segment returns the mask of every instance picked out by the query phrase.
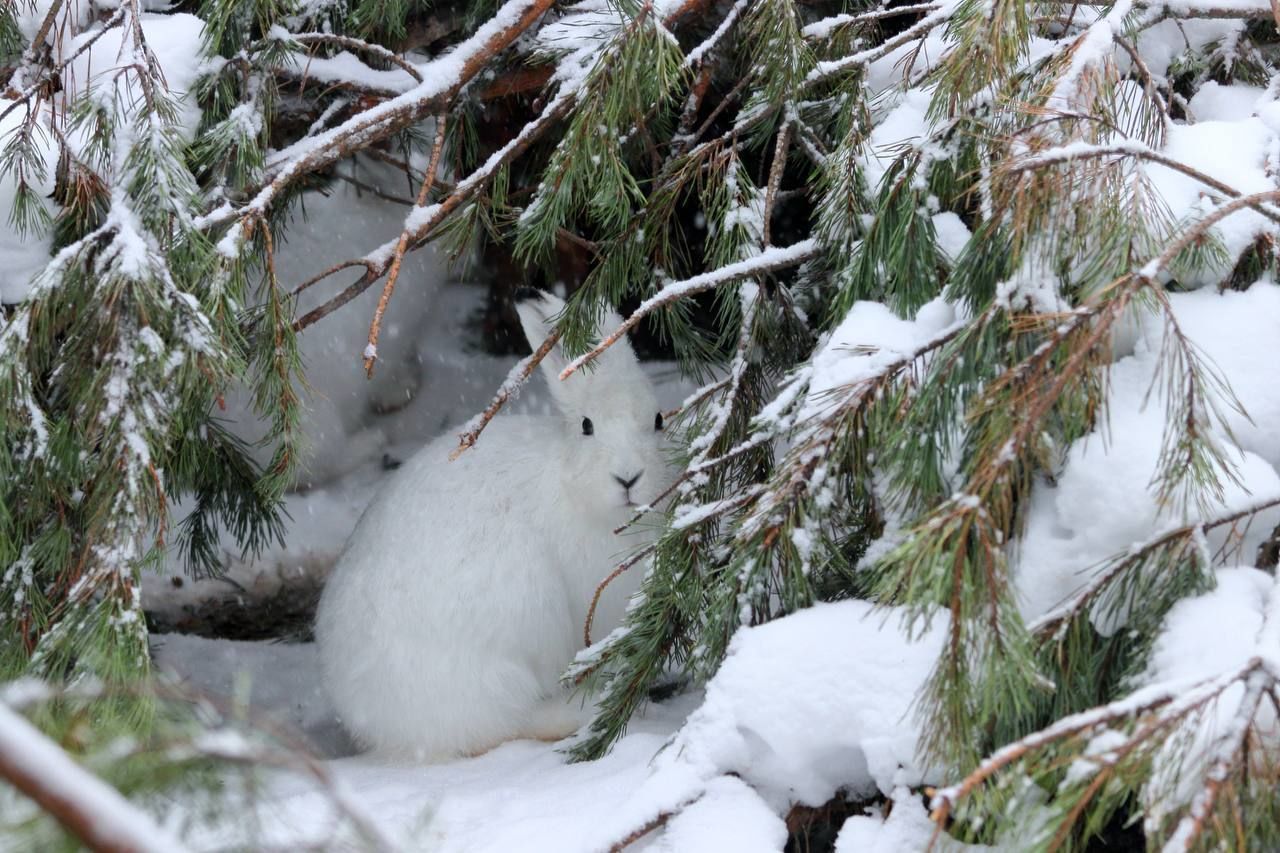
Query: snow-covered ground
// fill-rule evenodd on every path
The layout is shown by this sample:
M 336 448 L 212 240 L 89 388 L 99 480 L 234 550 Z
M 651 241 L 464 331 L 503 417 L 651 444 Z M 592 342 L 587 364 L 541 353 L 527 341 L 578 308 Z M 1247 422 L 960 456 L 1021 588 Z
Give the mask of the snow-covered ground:
M 939 780 L 915 762 L 917 726 L 909 707 L 936 655 L 946 626 L 943 618 L 916 643 L 906 642 L 893 612 L 875 612 L 863 601 L 820 605 L 794 617 L 739 632 L 724 668 L 708 687 L 649 707 L 606 758 L 572 765 L 560 751 L 566 745 L 517 740 L 477 757 L 434 766 L 399 765 L 351 754 L 320 687 L 313 646 L 162 635 L 155 638 L 157 667 L 220 704 L 247 694 L 254 717 L 300 732 L 318 752 L 331 756 L 326 765 L 362 810 L 406 849 L 454 851 L 602 851 L 649 828 L 633 849 L 677 851 L 780 851 L 787 837 L 782 819 L 794 804 L 820 806 L 841 789 L 857 796 L 892 793 L 897 802 L 886 824 L 879 812 L 849 819 L 841 850 L 862 851 L 922 849 L 930 831 L 921 802 L 904 787 Z M 333 842 L 337 819 L 330 797 L 304 772 L 271 773 L 256 809 L 258 821 L 237 822 L 235 831 L 222 829 L 201 841 L 218 846 L 237 842 L 287 847 Z

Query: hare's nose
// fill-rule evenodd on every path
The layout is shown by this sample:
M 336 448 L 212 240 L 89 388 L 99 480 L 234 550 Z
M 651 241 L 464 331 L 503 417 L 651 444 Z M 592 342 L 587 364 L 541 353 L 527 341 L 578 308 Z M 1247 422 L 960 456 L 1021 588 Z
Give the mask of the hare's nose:
M 643 474 L 643 469 L 628 479 L 624 478 L 617 475 L 613 475 L 616 482 L 617 482 L 625 489 L 629 489 L 635 485 Z

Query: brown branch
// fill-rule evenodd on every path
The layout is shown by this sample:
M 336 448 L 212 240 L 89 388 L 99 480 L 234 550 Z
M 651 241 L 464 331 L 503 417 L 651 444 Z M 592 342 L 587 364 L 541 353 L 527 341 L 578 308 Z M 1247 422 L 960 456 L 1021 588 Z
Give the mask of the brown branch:
M 742 95 L 752 78 L 748 75 L 742 78 L 717 104 L 692 136 L 691 141 L 696 141 L 706 134 L 716 119 Z
M 612 845 L 607 853 L 619 853 L 655 830 L 664 826 L 678 811 L 664 811 L 630 833 L 626 837 Z M 701 798 L 701 794 L 682 805 L 681 809 L 686 808 Z
M 561 227 L 557 229 L 557 236 L 576 246 L 585 250 L 597 257 L 600 255 L 601 251 L 600 245 L 594 241 L 585 238 L 565 228 Z
M 766 188 L 763 216 L 762 231 L 762 248 L 768 248 L 771 243 L 771 220 L 776 199 L 785 168 L 786 159 L 791 139 L 792 126 L 790 122 L 784 122 L 777 135 L 774 153 Z
M 390 262 L 390 269 L 371 322 L 364 358 L 364 367 L 367 378 L 371 379 L 377 359 L 377 348 L 382 320 L 395 288 L 412 229 L 407 225 L 402 231 Z M 414 214 L 423 208 L 432 188 L 439 166 L 446 128 L 446 113 L 441 113 L 436 119 L 436 132 L 429 163 L 414 206 Z
M 502 74 L 479 93 L 480 100 L 487 101 L 510 96 L 542 88 L 551 78 L 554 68 L 548 65 L 529 68 L 519 68 Z

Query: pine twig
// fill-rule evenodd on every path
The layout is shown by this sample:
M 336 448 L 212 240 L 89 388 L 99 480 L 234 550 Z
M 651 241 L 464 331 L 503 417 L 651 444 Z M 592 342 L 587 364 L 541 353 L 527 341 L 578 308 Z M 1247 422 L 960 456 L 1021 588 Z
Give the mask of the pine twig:
M 1127 718 L 1166 707 L 1166 715 L 1180 716 L 1197 707 L 1202 707 L 1235 683 L 1248 677 L 1263 664 L 1257 657 L 1238 668 L 1215 678 L 1201 681 L 1189 687 L 1177 683 L 1157 692 L 1143 691 L 1112 703 L 1061 718 L 1049 726 L 1001 748 L 984 760 L 958 783 L 935 791 L 931 800 L 931 819 L 940 826 L 944 826 L 954 806 L 998 772 L 1037 749 Z
M 1238 190 L 1212 176 L 1151 148 L 1143 143 L 1132 140 L 1125 140 L 1120 142 L 1095 145 L 1070 144 L 1036 153 L 1012 162 L 1001 170 L 1006 174 L 1013 174 L 1078 160 L 1093 159 L 1115 156 L 1129 156 L 1152 162 L 1181 173 L 1221 193 L 1231 199 L 1246 199 L 1242 206 L 1250 208 L 1274 222 L 1280 223 L 1280 210 L 1263 198 L 1251 196 L 1247 198 Z
M 289 38 L 302 44 L 331 44 L 350 49 L 364 52 L 395 65 L 405 71 L 418 83 L 423 83 L 422 74 L 416 66 L 399 55 L 383 46 L 350 36 L 318 32 L 293 34 Z
M 1090 604 L 1127 569 L 1140 564 L 1145 556 L 1180 539 L 1190 542 L 1199 533 L 1238 522 L 1280 505 L 1280 496 L 1256 501 L 1242 508 L 1211 519 L 1195 522 L 1158 535 L 1130 547 L 1123 553 L 1103 563 L 1109 567 L 1094 577 L 1062 604 L 1039 618 L 1027 627 L 1032 634 L 1044 637 L 1058 633 Z
M 361 112 L 329 131 L 311 140 L 299 151 L 284 150 L 282 159 L 272 170 L 270 179 L 259 189 L 245 208 L 220 210 L 203 218 L 199 224 L 204 228 L 217 227 L 233 219 L 260 214 L 269 208 L 286 188 L 302 177 L 324 168 L 377 141 L 392 135 L 426 117 L 437 114 L 450 104 L 472 79 L 487 67 L 494 57 L 508 47 L 540 19 L 551 6 L 554 0 L 508 0 L 485 25 L 448 55 L 420 68 L 425 82 L 403 94 Z
M 0 777 L 33 801 L 91 850 L 97 853 L 182 853 L 187 849 L 184 844 L 129 801 L 114 788 L 78 764 L 56 744 L 25 719 L 0 702 Z

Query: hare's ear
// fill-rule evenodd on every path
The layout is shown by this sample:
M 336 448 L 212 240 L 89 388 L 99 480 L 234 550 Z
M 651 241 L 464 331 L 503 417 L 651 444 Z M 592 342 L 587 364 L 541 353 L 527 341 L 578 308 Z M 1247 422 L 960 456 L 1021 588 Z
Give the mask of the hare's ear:
M 555 320 L 565 307 L 565 303 L 554 295 L 529 288 L 521 288 L 518 293 L 515 308 L 519 317 L 525 336 L 531 349 L 536 350 L 556 326 Z M 554 388 L 559 384 L 558 375 L 568 362 L 558 342 L 541 362 L 541 367 Z

